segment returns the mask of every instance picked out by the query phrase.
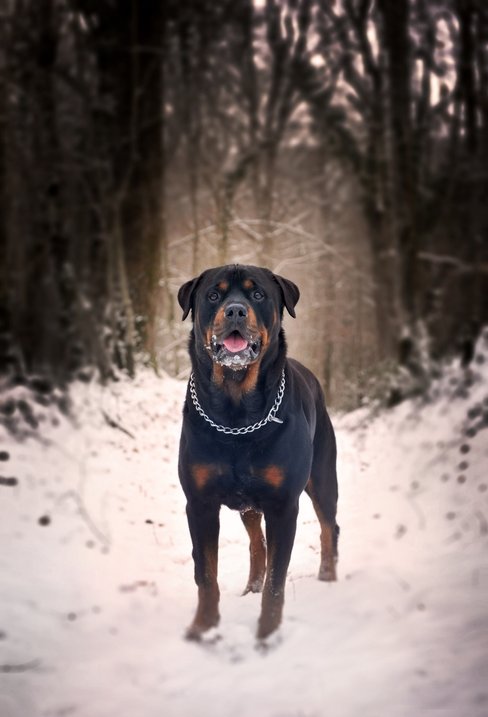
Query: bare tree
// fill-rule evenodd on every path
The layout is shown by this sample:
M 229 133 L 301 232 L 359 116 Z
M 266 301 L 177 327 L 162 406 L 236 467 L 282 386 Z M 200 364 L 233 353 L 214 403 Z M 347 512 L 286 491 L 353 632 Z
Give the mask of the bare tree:
M 480 94 L 469 90 L 474 72 L 468 69 L 474 55 L 462 51 L 457 62 L 456 51 L 463 36 L 463 19 L 458 7 L 447 1 L 427 4 L 422 0 L 382 1 L 374 4 L 368 0 L 347 0 L 340 6 L 321 0 L 318 5 L 315 27 L 318 34 L 317 52 L 323 57 L 324 67 L 307 66 L 309 81 L 303 86 L 313 111 L 318 134 L 329 149 L 348 160 L 361 178 L 364 208 L 370 227 L 369 237 L 375 258 L 376 306 L 385 355 L 392 355 L 400 345 L 400 356 L 406 360 L 418 340 L 419 320 L 425 317 L 425 272 L 420 255 L 443 225 L 450 187 L 459 187 L 460 155 L 456 148 L 462 136 L 471 137 L 474 131 L 472 102 Z M 448 163 L 441 156 L 449 136 Z M 467 14 L 478 12 L 468 3 Z M 474 39 L 474 30 L 467 34 Z M 462 82 L 462 72 L 468 81 Z

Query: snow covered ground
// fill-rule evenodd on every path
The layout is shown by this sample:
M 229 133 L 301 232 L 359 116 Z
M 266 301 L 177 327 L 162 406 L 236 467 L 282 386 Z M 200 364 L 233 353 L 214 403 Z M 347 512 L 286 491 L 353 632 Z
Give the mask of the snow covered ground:
M 142 372 L 134 382 L 122 381 L 106 388 L 81 382 L 73 387 L 75 422 L 65 419 L 52 426 L 50 410 L 35 436 L 17 443 L 0 425 L 0 717 L 296 717 L 410 717 L 416 715 L 484 717 L 488 714 L 488 393 L 486 346 L 479 348 L 473 385 L 461 386 L 463 373 L 454 367 L 441 379 L 439 399 L 421 408 L 409 402 L 371 419 L 364 410 L 335 420 L 338 435 L 341 527 L 339 577 L 337 584 L 318 583 L 319 549 L 318 524 L 306 495 L 302 499 L 298 532 L 289 572 L 283 625 L 265 650 L 257 648 L 254 636 L 259 609 L 259 595 L 240 596 L 248 574 L 248 546 L 239 516 L 223 508 L 220 546 L 221 625 L 200 645 L 182 639 L 196 604 L 190 542 L 176 468 L 178 439 L 184 384 Z M 12 394 L 17 401 L 26 390 L 19 386 Z

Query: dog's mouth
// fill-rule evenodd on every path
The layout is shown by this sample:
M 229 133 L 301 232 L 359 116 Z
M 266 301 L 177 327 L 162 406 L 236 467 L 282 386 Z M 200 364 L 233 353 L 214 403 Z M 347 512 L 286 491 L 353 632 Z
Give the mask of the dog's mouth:
M 245 367 L 254 362 L 258 358 L 261 347 L 261 341 L 260 337 L 248 336 L 243 336 L 239 330 L 234 330 L 226 336 L 222 338 L 212 335 L 210 347 L 209 348 L 213 361 L 221 365 L 237 370 Z

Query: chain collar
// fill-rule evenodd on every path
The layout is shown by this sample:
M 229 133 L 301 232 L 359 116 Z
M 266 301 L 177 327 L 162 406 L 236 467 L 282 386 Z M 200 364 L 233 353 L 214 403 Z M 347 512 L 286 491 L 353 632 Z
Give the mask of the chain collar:
M 194 373 L 192 372 L 190 376 L 189 387 L 191 397 L 195 408 L 203 419 L 219 432 L 229 435 L 242 435 L 253 432 L 263 427 L 269 422 L 284 423 L 281 419 L 277 418 L 276 414 L 281 404 L 285 389 L 285 370 L 283 369 L 280 383 L 276 397 L 273 405 L 267 416 L 260 421 L 251 425 L 238 428 L 233 428 L 217 424 L 205 413 L 199 401 L 196 391 Z

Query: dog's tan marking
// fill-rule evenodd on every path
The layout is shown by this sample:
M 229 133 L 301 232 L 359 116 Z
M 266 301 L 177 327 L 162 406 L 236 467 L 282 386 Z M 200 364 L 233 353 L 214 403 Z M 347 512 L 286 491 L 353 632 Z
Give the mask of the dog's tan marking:
M 209 480 L 219 475 L 220 471 L 219 467 L 214 464 L 193 464 L 191 467 L 191 473 L 196 486 L 199 490 L 203 489 Z
M 240 385 L 240 394 L 248 393 L 254 389 L 257 383 L 258 378 L 259 374 L 260 362 L 259 360 L 250 365 L 247 370 L 246 376 Z
M 212 330 L 210 326 L 206 331 L 205 334 L 205 345 L 206 347 L 210 347 L 211 345 L 212 334 Z
M 217 386 L 222 387 L 224 383 L 224 368 L 221 364 L 214 363 L 212 371 L 212 380 Z
M 282 484 L 285 478 L 285 475 L 283 471 L 279 466 L 275 465 L 270 465 L 261 471 L 262 476 L 267 483 L 275 488 L 279 488 Z
M 250 539 L 250 570 L 247 584 L 243 594 L 250 592 L 261 592 L 264 580 L 266 569 L 266 542 L 261 527 L 262 514 L 254 510 L 248 510 L 240 514 Z
M 250 332 L 254 335 L 259 331 L 257 317 L 253 307 L 248 305 L 248 315 L 247 326 Z
M 217 311 L 214 319 L 213 326 L 213 333 L 222 333 L 224 325 L 225 319 L 225 307 L 221 306 Z
M 261 332 L 260 330 L 261 336 L 261 355 L 266 351 L 269 345 L 270 341 L 269 333 L 266 327 L 262 327 Z

